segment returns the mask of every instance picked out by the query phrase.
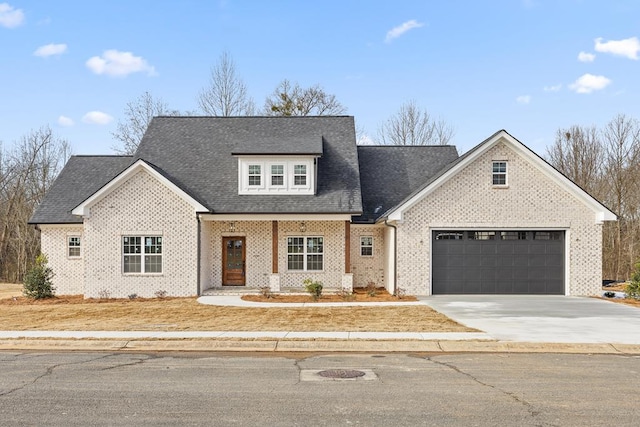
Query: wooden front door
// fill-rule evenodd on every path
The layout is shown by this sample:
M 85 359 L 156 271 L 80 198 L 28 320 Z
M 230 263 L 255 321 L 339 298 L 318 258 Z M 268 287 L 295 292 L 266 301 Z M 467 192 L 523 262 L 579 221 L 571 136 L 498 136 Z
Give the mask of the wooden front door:
M 245 237 L 223 237 L 223 285 L 230 286 L 245 286 Z

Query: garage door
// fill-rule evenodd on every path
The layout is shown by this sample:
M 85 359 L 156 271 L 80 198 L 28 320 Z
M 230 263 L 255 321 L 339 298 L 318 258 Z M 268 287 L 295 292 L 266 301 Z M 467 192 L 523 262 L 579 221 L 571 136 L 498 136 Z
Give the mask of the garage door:
M 432 237 L 432 294 L 564 294 L 564 231 L 489 231 L 450 230 L 446 231 L 434 231 Z

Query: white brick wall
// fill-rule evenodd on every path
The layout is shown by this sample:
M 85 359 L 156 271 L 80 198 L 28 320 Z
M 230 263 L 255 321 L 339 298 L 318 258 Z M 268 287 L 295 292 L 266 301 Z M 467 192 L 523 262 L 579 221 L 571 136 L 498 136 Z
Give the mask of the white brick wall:
M 168 296 L 191 296 L 197 294 L 197 218 L 191 206 L 145 171 L 140 171 L 111 193 L 91 207 L 91 216 L 85 220 L 84 236 L 85 298 L 98 297 L 102 291 L 108 292 L 111 297 L 125 297 L 134 293 L 141 297 L 153 297 L 156 291 L 166 291 Z M 163 239 L 163 273 L 159 275 L 131 274 L 122 274 L 122 235 L 161 235 Z
M 82 225 L 74 226 L 65 226 L 43 225 L 41 228 L 41 251 L 48 257 L 48 265 L 53 271 L 55 275 L 52 280 L 55 290 L 55 295 L 77 295 L 83 293 L 83 258 L 85 250 L 84 246 L 85 242 L 82 233 Z M 67 255 L 67 238 L 71 235 L 76 236 L 81 235 L 81 258 L 69 258 Z
M 405 213 L 403 220 L 398 226 L 398 285 L 412 294 L 425 295 L 430 293 L 430 260 L 431 234 L 432 228 L 560 228 L 567 229 L 569 263 L 564 267 L 569 269 L 570 277 L 568 293 L 572 295 L 594 295 L 599 292 L 601 281 L 601 225 L 595 223 L 595 213 L 501 142 Z M 508 189 L 492 188 L 492 160 L 508 160 Z
M 353 277 L 353 287 L 366 287 L 370 281 L 375 283 L 377 287 L 386 287 L 385 272 L 385 256 L 384 233 L 384 228 L 380 226 L 358 225 L 351 225 L 351 262 Z M 360 247 L 360 236 L 373 236 L 373 256 L 361 256 Z

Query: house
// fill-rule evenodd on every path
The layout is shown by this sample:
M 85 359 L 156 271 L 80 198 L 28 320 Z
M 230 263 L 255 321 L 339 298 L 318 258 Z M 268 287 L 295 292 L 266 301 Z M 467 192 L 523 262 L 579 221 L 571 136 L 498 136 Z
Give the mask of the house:
M 275 291 L 299 287 L 306 278 L 322 281 L 327 288 L 351 289 L 373 283 L 394 292 L 398 287 L 413 295 L 466 293 L 594 295 L 599 292 L 601 276 L 602 224 L 616 219 L 614 214 L 503 129 L 460 157 L 453 146 L 356 146 L 353 116 L 313 117 L 154 117 L 134 156 L 72 156 L 30 221 L 41 230 L 42 250 L 48 257 L 58 294 L 82 294 L 86 297 L 154 296 L 159 290 L 173 296 L 201 295 L 208 290 L 234 286 L 242 289 L 268 286 Z

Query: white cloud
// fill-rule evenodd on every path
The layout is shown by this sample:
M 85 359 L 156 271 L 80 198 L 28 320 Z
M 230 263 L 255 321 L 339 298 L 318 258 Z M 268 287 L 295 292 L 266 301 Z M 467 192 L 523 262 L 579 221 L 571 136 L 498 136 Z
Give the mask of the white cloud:
M 59 55 L 66 52 L 67 48 L 67 44 L 50 44 L 44 45 L 39 47 L 33 54 L 35 56 L 44 57 L 48 57 L 54 55 Z
M 113 121 L 113 117 L 105 113 L 98 111 L 92 111 L 85 114 L 82 119 L 84 123 L 101 125 L 105 125 Z
M 562 88 L 562 84 L 556 84 L 558 85 L 546 86 L 542 89 L 546 92 L 557 92 L 561 90 Z
M 415 20 L 410 20 L 405 22 L 400 25 L 395 27 L 387 32 L 385 40 L 386 43 L 390 43 L 394 39 L 401 36 L 408 31 L 412 29 L 421 27 L 425 24 L 419 22 Z
M 23 23 L 24 19 L 24 12 L 20 9 L 16 9 L 7 3 L 0 3 L 0 26 L 3 26 L 7 28 L 14 28 L 19 26 Z
M 636 37 L 631 37 L 631 38 L 620 40 L 611 40 L 606 42 L 602 42 L 602 38 L 595 39 L 595 50 L 599 52 L 608 53 L 619 56 L 623 56 L 635 60 L 639 60 L 638 54 L 640 51 L 640 40 Z
M 595 59 L 596 55 L 591 53 L 583 52 L 581 51 L 578 55 L 578 60 L 581 62 L 593 62 Z
M 73 120 L 66 116 L 61 116 L 59 117 L 58 118 L 58 124 L 61 126 L 72 126 L 76 123 L 73 122 Z
M 531 100 L 531 96 L 529 95 L 521 95 L 523 96 L 519 96 L 516 98 L 516 102 L 519 104 L 523 104 L 524 105 L 529 104 Z
M 74 121 L 70 118 L 62 115 L 58 117 L 58 123 L 59 125 L 67 127 L 72 126 L 74 125 Z
M 86 65 L 90 70 L 99 75 L 104 74 L 111 76 L 122 77 L 132 73 L 141 72 L 147 72 L 148 75 L 156 75 L 154 67 L 149 65 L 146 60 L 139 56 L 135 56 L 130 52 L 121 52 L 117 50 L 107 50 L 100 56 L 95 56 L 86 61 Z
M 590 93 L 594 91 L 603 89 L 611 83 L 611 80 L 603 76 L 598 76 L 590 74 L 585 74 L 579 78 L 572 84 L 568 87 L 578 93 L 586 94 Z

